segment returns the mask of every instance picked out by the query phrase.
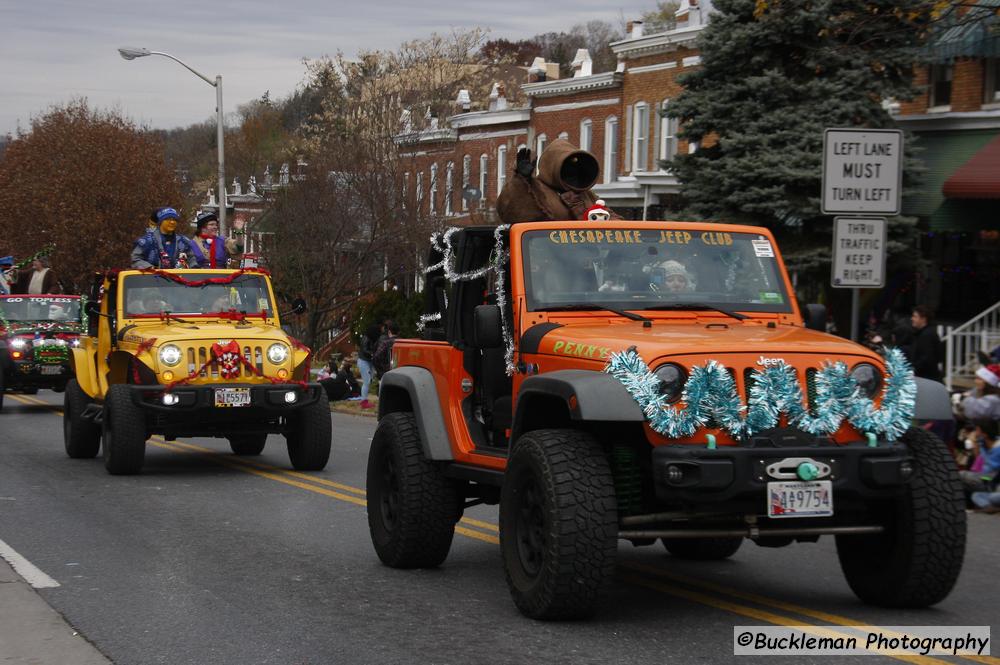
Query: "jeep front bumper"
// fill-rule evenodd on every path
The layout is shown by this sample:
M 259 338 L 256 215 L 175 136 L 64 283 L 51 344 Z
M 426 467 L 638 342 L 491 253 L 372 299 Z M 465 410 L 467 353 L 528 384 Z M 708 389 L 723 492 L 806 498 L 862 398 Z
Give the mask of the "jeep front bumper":
M 176 386 L 168 392 L 165 385 L 130 385 L 131 399 L 138 407 L 162 413 L 182 413 L 189 416 L 202 415 L 206 412 L 223 412 L 235 415 L 254 413 L 282 415 L 312 404 L 325 395 L 322 386 L 317 383 L 302 385 L 294 383 L 276 384 L 226 384 Z M 242 406 L 217 407 L 215 403 L 215 393 L 217 389 L 244 389 L 249 391 L 249 403 Z M 294 394 L 294 400 L 288 397 Z
M 751 513 L 764 509 L 768 482 L 806 480 L 795 474 L 798 466 L 806 462 L 821 470 L 822 474 L 810 479 L 831 481 L 838 509 L 863 509 L 869 501 L 897 496 L 905 486 L 913 470 L 913 462 L 905 445 L 880 441 L 872 448 L 865 441 L 840 445 L 818 438 L 815 444 L 784 447 L 767 444 L 709 447 L 689 445 L 669 445 L 656 447 L 651 454 L 656 495 L 659 500 L 670 504 L 699 505 L 711 504 L 712 508 Z

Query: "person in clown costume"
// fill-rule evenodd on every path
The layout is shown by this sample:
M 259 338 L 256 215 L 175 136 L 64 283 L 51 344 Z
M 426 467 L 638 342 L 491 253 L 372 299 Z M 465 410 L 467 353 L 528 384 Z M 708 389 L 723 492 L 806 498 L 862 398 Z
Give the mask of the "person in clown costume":
M 195 268 L 204 266 L 207 262 L 198 247 L 188 238 L 176 232 L 180 216 L 174 208 L 160 208 L 156 213 L 157 226 L 150 229 L 136 241 L 131 255 L 132 267 L 140 269 L 151 268 L 160 268 L 165 269 L 183 267 Z
M 219 226 L 218 217 L 215 212 L 206 212 L 199 215 L 196 220 L 197 232 L 192 240 L 205 258 L 204 268 L 226 268 L 229 260 L 242 252 L 242 247 L 232 238 L 219 238 Z

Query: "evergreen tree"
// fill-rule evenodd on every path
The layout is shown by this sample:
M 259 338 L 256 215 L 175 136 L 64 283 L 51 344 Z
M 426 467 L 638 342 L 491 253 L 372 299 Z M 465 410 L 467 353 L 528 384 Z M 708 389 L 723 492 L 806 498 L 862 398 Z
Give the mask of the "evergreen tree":
M 821 273 L 829 268 L 831 218 L 820 214 L 823 130 L 828 127 L 893 128 L 895 123 L 881 103 L 886 99 L 910 99 L 914 94 L 913 69 L 919 55 L 919 45 L 942 3 L 917 0 L 715 0 L 716 11 L 700 38 L 701 68 L 680 78 L 685 89 L 669 107 L 669 115 L 682 119 L 682 136 L 701 145 L 696 152 L 677 156 L 666 165 L 678 175 L 689 214 L 734 223 L 747 223 L 770 227 L 778 236 L 791 270 Z M 889 252 L 896 267 L 914 261 L 915 219 L 898 217 L 889 222 Z

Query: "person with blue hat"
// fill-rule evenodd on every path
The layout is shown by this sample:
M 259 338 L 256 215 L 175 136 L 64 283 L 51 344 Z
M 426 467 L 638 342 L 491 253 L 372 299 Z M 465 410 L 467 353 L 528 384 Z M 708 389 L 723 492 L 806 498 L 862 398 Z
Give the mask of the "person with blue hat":
M 9 295 L 11 292 L 11 284 L 16 282 L 14 274 L 14 257 L 9 255 L 0 258 L 0 295 Z
M 188 238 L 175 232 L 181 217 L 175 209 L 167 207 L 156 210 L 156 227 L 150 229 L 141 237 L 136 242 L 131 255 L 132 267 L 141 269 L 150 268 L 195 268 L 200 267 L 207 262 L 197 246 Z

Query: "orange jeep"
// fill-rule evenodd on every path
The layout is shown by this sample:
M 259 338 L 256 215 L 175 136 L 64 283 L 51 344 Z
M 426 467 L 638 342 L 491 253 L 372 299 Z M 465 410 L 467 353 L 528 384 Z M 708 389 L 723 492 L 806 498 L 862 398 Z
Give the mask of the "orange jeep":
M 916 607 L 935 604 L 950 593 L 963 563 L 966 528 L 962 489 L 952 457 L 941 440 L 912 421 L 952 418 L 947 393 L 942 384 L 914 378 L 898 351 L 883 357 L 860 345 L 825 333 L 825 308 L 812 304 L 801 312 L 772 235 L 764 228 L 706 223 L 609 221 L 605 222 L 528 222 L 505 227 L 470 227 L 435 236 L 427 276 L 424 340 L 399 340 L 393 349 L 393 367 L 381 381 L 378 426 L 371 445 L 367 474 L 369 532 L 380 560 L 391 567 L 434 567 L 444 562 L 464 507 L 499 503 L 500 543 L 509 589 L 520 612 L 532 618 L 568 618 L 590 614 L 614 571 L 618 539 L 645 546 L 660 540 L 673 556 L 696 559 L 728 558 L 748 538 L 760 546 L 777 547 L 833 535 L 847 583 L 862 601 L 883 606 Z

